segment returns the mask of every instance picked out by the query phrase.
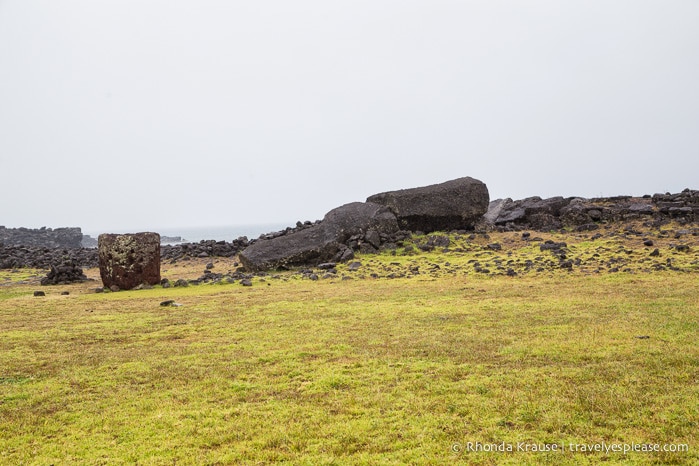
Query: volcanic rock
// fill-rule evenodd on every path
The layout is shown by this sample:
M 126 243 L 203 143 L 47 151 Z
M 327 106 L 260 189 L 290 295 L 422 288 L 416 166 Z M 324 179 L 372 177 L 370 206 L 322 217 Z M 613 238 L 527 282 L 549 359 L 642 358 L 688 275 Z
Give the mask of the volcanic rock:
M 387 192 L 373 195 L 367 198 L 367 202 L 384 205 L 390 208 L 397 218 L 399 227 L 407 230 L 425 232 L 472 229 L 475 224 L 487 211 L 489 203 L 489 195 L 486 185 L 480 181 L 469 177 L 465 177 L 438 184 L 416 188 Z
M 317 264 L 332 261 L 347 248 L 330 237 L 323 225 L 319 224 L 293 233 L 267 240 L 259 240 L 240 253 L 239 258 L 246 270 L 254 272 L 272 269 L 287 269 L 291 267 L 309 264 Z
M 387 207 L 375 204 L 355 202 L 341 206 L 328 212 L 321 223 L 286 234 L 268 239 L 260 239 L 240 253 L 239 257 L 246 270 L 253 272 L 275 269 L 287 269 L 291 267 L 306 265 L 317 265 L 324 262 L 339 262 L 353 257 L 352 251 L 343 243 L 356 236 L 363 237 L 368 234 L 371 242 L 380 242 L 381 234 L 395 233 L 398 229 L 396 217 Z
M 374 235 L 382 233 L 392 233 L 398 231 L 398 223 L 396 217 L 388 207 L 370 202 L 353 202 L 336 208 L 328 212 L 321 223 L 329 239 L 343 244 L 351 237 L 355 235 L 367 235 L 374 240 L 366 239 L 373 244 L 380 239 Z
M 18 228 L 7 228 L 0 225 L 0 242 L 7 246 L 28 246 L 52 248 L 80 248 L 83 237 L 81 229 L 77 227 L 61 228 L 54 229 L 43 227 L 39 229 L 31 229 L 22 227 Z
M 98 239 L 98 246 L 100 273 L 104 286 L 111 289 L 114 285 L 123 290 L 130 290 L 141 284 L 155 285 L 160 283 L 160 235 L 156 233 L 145 232 L 133 234 L 101 234 Z
M 50 285 L 65 284 L 88 281 L 88 279 L 83 272 L 83 269 L 74 261 L 65 261 L 62 265 L 58 266 L 51 265 L 50 270 L 46 276 L 40 280 L 41 285 Z

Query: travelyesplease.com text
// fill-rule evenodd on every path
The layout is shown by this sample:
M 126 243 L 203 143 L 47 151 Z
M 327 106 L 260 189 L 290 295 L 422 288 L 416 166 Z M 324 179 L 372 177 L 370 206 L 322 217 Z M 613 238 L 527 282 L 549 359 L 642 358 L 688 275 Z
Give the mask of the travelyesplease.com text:
M 486 452 L 500 453 L 513 452 L 522 452 L 545 453 L 552 452 L 593 453 L 603 453 L 607 454 L 618 453 L 622 454 L 637 453 L 666 452 L 689 452 L 689 444 L 665 444 L 643 443 L 564 443 L 543 443 L 521 442 L 512 443 L 502 442 L 486 443 L 488 442 L 470 442 L 454 443 L 451 450 L 455 453 Z

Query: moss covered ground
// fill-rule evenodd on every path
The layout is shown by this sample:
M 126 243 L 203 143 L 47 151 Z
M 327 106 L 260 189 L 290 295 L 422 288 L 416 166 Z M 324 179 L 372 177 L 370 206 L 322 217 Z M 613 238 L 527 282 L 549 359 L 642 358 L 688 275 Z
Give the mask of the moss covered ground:
M 697 236 L 679 224 L 652 231 L 636 224 L 590 232 L 504 233 L 449 235 L 449 246 L 424 247 L 433 235 L 419 237 L 390 251 L 357 257 L 358 271 L 339 264 L 335 275 L 316 269 L 317 281 L 298 271 L 277 272 L 253 278 L 251 287 L 228 283 L 95 294 L 99 282 L 39 287 L 40 271 L 0 272 L 0 464 L 390 464 L 699 464 L 699 281 Z M 201 277 L 207 259 L 162 264 L 163 276 L 173 280 Z M 235 270 L 234 259 L 212 259 L 216 272 Z M 546 241 L 566 244 L 565 248 L 541 250 Z M 182 306 L 165 308 L 159 303 L 170 298 Z M 96 280 L 100 274 L 93 269 L 86 274 Z M 46 297 L 32 295 L 40 288 Z

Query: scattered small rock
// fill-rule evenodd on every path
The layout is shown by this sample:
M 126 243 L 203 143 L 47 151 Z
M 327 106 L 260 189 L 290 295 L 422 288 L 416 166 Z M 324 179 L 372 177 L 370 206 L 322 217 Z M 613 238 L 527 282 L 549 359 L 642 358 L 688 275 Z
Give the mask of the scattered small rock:
M 353 262 L 348 265 L 348 270 L 352 271 L 356 271 L 363 265 L 359 262 Z
M 160 303 L 160 306 L 167 307 L 178 307 L 183 306 L 179 303 L 175 302 L 175 300 L 169 299 L 171 300 L 166 300 Z

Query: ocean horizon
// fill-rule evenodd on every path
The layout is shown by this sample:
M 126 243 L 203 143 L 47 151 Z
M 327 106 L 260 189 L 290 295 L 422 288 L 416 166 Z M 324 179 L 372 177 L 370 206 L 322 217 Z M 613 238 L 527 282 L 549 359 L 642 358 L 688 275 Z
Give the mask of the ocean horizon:
M 117 234 L 142 232 L 146 231 L 159 233 L 163 237 L 181 237 L 182 242 L 191 243 L 197 243 L 203 240 L 208 240 L 225 241 L 229 242 L 243 236 L 253 240 L 263 234 L 283 230 L 289 227 L 294 227 L 296 222 L 289 222 L 287 223 L 274 223 L 243 225 L 196 226 L 192 227 L 174 227 L 131 229 L 114 229 L 107 231 L 87 230 L 83 230 L 83 234 L 88 235 L 96 239 L 101 233 L 113 233 Z M 171 242 L 163 242 L 163 244 L 178 244 Z

